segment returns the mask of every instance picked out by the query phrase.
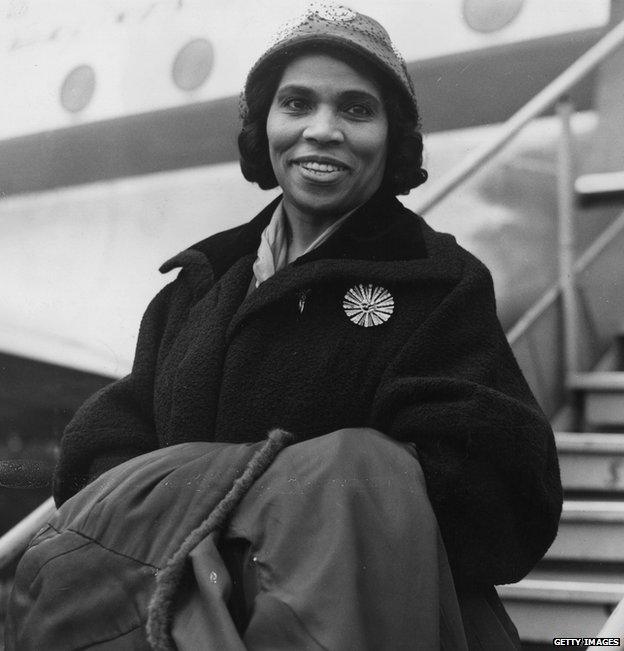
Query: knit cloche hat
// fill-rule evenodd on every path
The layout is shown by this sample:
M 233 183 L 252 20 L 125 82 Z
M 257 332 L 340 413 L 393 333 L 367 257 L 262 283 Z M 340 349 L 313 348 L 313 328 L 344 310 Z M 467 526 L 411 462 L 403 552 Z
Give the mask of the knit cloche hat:
M 393 44 L 386 30 L 374 19 L 366 15 L 356 12 L 345 6 L 314 2 L 310 5 L 303 15 L 284 24 L 278 31 L 268 48 L 253 65 L 248 75 L 241 98 L 241 108 L 244 116 L 246 109 L 246 97 L 256 81 L 271 63 L 291 52 L 296 52 L 301 46 L 323 44 L 336 45 L 360 55 L 389 76 L 413 110 L 416 111 L 416 100 L 413 86 L 409 77 L 404 60 Z

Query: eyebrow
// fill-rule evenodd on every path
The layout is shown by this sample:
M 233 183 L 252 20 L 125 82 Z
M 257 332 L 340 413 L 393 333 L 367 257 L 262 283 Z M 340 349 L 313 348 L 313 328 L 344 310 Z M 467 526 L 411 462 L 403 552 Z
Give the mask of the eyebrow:
M 382 106 L 382 102 L 380 98 L 365 90 L 355 89 L 349 89 L 336 93 L 340 101 L 358 100 L 364 100 L 369 101 L 378 106 Z M 307 96 L 312 96 L 316 95 L 316 91 L 311 87 L 294 84 L 288 84 L 277 89 L 276 96 L 282 97 L 289 94 L 297 94 Z

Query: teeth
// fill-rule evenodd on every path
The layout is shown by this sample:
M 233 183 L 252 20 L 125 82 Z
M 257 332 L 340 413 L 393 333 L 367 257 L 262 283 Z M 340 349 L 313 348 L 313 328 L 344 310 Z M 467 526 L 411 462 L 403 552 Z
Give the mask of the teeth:
M 339 166 L 331 164 L 313 162 L 311 161 L 305 161 L 307 162 L 298 163 L 307 170 L 326 173 L 338 171 L 345 169 L 344 167 Z

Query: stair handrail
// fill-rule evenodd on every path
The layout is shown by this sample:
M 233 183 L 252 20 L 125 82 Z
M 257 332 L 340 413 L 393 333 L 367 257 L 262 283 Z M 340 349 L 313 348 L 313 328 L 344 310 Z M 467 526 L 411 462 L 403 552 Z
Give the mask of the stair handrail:
M 497 134 L 489 141 L 485 143 L 466 156 L 461 162 L 446 174 L 442 175 L 438 181 L 432 183 L 416 203 L 414 208 L 417 213 L 424 214 L 472 176 L 482 165 L 490 160 L 514 138 L 526 124 L 550 108 L 573 87 L 616 50 L 624 44 L 624 20 L 619 23 L 564 71 L 500 126 Z
M 0 538 L 0 570 L 6 566 L 22 553 L 35 534 L 44 526 L 55 511 L 54 499 L 50 497 L 14 526 Z

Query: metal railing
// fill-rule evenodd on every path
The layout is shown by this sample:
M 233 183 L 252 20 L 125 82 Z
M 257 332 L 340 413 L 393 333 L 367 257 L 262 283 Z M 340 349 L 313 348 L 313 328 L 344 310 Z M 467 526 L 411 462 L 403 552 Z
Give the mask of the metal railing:
M 422 214 L 432 208 L 467 180 L 514 139 L 527 124 L 555 105 L 561 125 L 561 135 L 558 156 L 558 197 L 559 241 L 558 246 L 559 280 L 563 301 L 564 327 L 564 368 L 566 377 L 578 371 L 579 345 L 577 326 L 578 311 L 575 284 L 574 259 L 574 169 L 572 135 L 570 120 L 573 109 L 566 95 L 573 87 L 624 44 L 624 21 L 622 21 L 503 124 L 493 138 L 470 154 L 456 167 L 434 184 L 415 205 L 415 210 Z
M 455 168 L 432 184 L 415 206 L 416 212 L 425 213 L 432 208 L 468 179 L 499 152 L 530 122 L 559 102 L 558 114 L 561 121 L 563 138 L 559 158 L 560 182 L 559 199 L 560 213 L 563 222 L 564 237 L 560 238 L 560 250 L 565 249 L 560 267 L 561 284 L 567 283 L 571 289 L 564 292 L 568 297 L 566 325 L 566 337 L 571 338 L 565 346 L 569 351 L 568 370 L 572 370 L 575 364 L 574 324 L 567 321 L 574 321 L 575 308 L 573 297 L 571 305 L 569 295 L 574 295 L 574 265 L 570 252 L 574 241 L 571 223 L 572 206 L 570 129 L 569 124 L 571 108 L 565 100 L 566 93 L 620 47 L 624 44 L 624 20 L 612 29 L 597 43 L 502 125 L 492 139 L 469 155 Z M 54 512 L 54 504 L 51 497 L 0 539 L 0 568 L 7 564 L 23 551 L 29 539 L 41 528 Z M 621 603 L 616 612 L 620 612 L 623 608 Z
M 6 533 L 0 539 L 0 569 L 12 562 L 17 556 L 23 552 L 31 538 L 42 528 L 53 514 L 55 510 L 54 500 L 51 496 L 32 512 Z
M 617 49 L 624 44 L 624 21 L 622 21 L 593 46 L 504 123 L 500 126 L 493 138 L 470 154 L 458 165 L 447 174 L 442 176 L 437 182 L 433 182 L 422 198 L 415 205 L 415 211 L 424 214 L 447 196 L 456 188 L 470 178 L 482 165 L 490 160 L 500 151 L 531 121 L 542 114 L 558 102 L 573 87 L 613 53 Z

